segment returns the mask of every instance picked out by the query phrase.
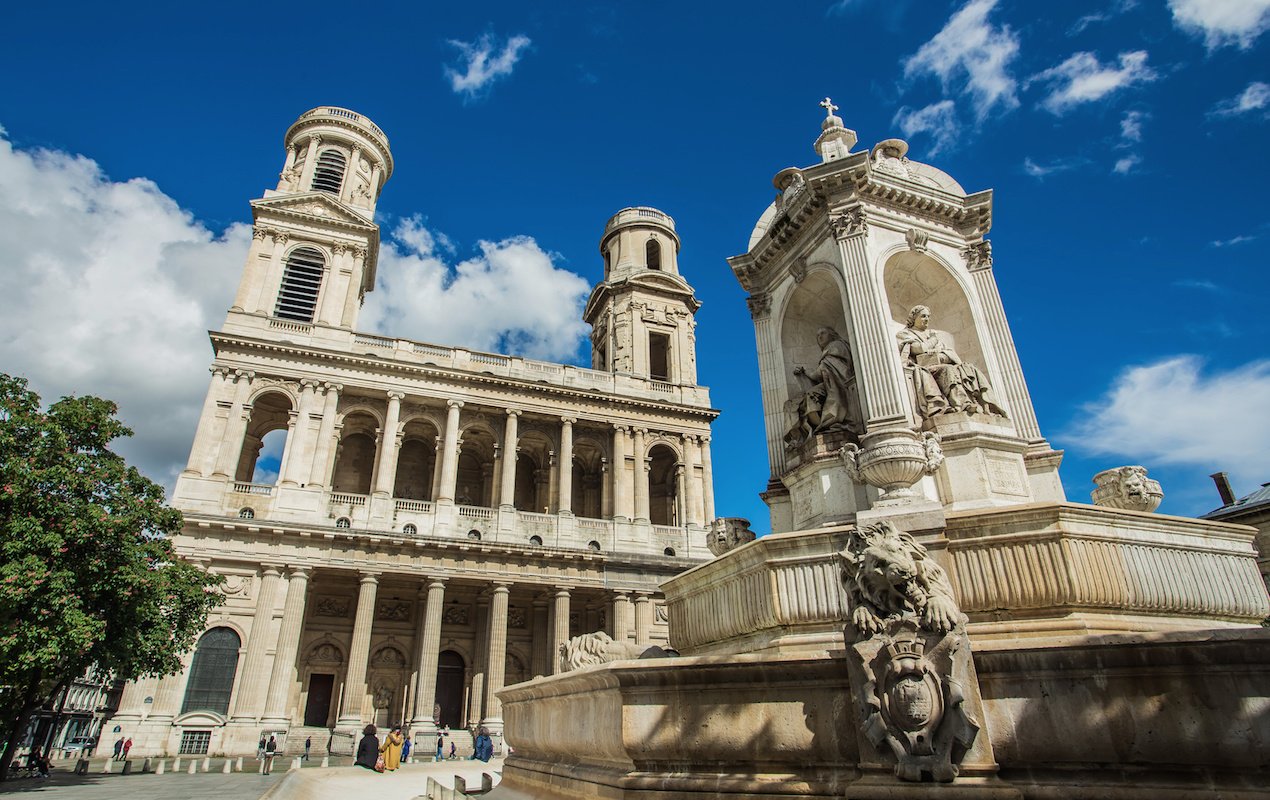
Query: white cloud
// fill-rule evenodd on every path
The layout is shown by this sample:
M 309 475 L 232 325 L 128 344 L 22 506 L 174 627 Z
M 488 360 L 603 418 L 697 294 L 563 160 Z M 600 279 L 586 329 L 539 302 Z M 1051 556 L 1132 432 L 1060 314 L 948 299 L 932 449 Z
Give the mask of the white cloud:
M 1082 32 L 1091 25 L 1109 21 L 1137 6 L 1136 0 L 1117 0 L 1110 4 L 1106 11 L 1086 15 L 1079 18 L 1068 31 L 1069 35 L 1075 35 Z
M 531 45 L 531 40 L 523 35 L 512 36 L 496 54 L 497 43 L 492 35 L 486 33 L 474 42 L 450 40 L 450 44 L 458 49 L 461 55 L 459 68 L 446 67 L 445 71 L 454 92 L 470 98 L 477 96 L 497 79 L 511 75 L 524 49 Z
M 1137 84 L 1151 81 L 1159 77 L 1146 63 L 1148 56 L 1147 51 L 1131 51 L 1119 54 L 1119 67 L 1101 63 L 1092 52 L 1077 52 L 1058 65 L 1030 77 L 1025 86 L 1035 83 L 1049 83 L 1052 91 L 1041 103 L 1042 107 L 1058 116 L 1083 103 L 1097 101 L 1118 90 Z
M 905 137 L 910 137 L 919 133 L 930 133 L 933 139 L 933 145 L 930 150 L 930 155 L 934 155 L 955 140 L 958 132 L 958 123 L 953 100 L 944 100 L 918 109 L 911 109 L 906 106 L 898 110 L 891 123 L 899 126 Z
M 1175 24 L 1186 32 L 1203 37 L 1206 46 L 1210 51 L 1227 45 L 1236 45 L 1242 49 L 1249 49 L 1255 40 L 1270 26 L 1270 0 L 1168 0 Z
M 1141 142 L 1142 138 L 1142 125 L 1147 116 L 1146 114 L 1140 111 L 1133 110 L 1126 113 L 1121 121 L 1121 137 L 1126 142 Z
M 1087 159 L 1080 157 L 1073 157 L 1056 159 L 1047 163 L 1038 163 L 1030 157 L 1026 157 L 1023 166 L 1023 170 L 1028 175 L 1039 179 L 1043 179 L 1051 174 L 1068 171 L 1081 167 L 1088 163 Z
M 1226 247 L 1243 244 L 1249 242 L 1254 241 L 1257 237 L 1253 235 L 1239 235 L 1225 240 L 1215 240 L 1209 243 L 1211 247 Z
M 826 16 L 839 16 L 844 15 L 854 7 L 860 5 L 860 0 L 837 0 L 826 9 Z
M 379 285 L 367 298 L 358 328 L 443 344 L 514 353 L 541 359 L 571 360 L 587 328 L 581 321 L 582 306 L 590 288 L 587 281 L 574 273 L 559 268 L 531 237 L 515 237 L 497 242 L 479 241 L 479 255 L 449 265 L 452 248 L 439 247 L 437 243 L 449 241 L 427 229 L 418 217 L 402 220 L 380 254 Z
M 1232 98 L 1219 102 L 1210 113 L 1210 116 L 1233 116 L 1264 109 L 1270 104 L 1270 84 L 1263 82 L 1253 81 L 1240 94 Z
M 1141 157 L 1135 154 L 1130 155 L 1117 159 L 1113 166 L 1113 172 L 1117 174 L 1128 174 L 1137 166 L 1142 162 Z
M 1245 480 L 1265 480 L 1266 454 L 1270 449 L 1270 360 L 1253 361 L 1227 370 L 1204 371 L 1202 359 L 1185 354 L 1147 365 L 1130 367 L 1120 374 L 1102 398 L 1084 407 L 1070 434 L 1089 454 L 1122 456 L 1130 463 L 1188 465 L 1209 472 L 1224 469 Z
M 221 237 L 213 234 L 149 180 L 111 181 L 91 159 L 52 150 L 17 150 L 0 129 L 0 250 L 4 255 L 4 269 L 0 271 L 0 295 L 5 298 L 5 317 L 0 339 L 0 364 L 5 372 L 26 376 L 47 403 L 67 394 L 96 394 L 118 402 L 121 416 L 137 433 L 118 449 L 151 478 L 168 484 L 185 463 L 206 388 L 212 352 L 205 331 L 220 324 L 232 299 L 251 238 L 249 226 L 235 224 Z
M 988 19 L 998 0 L 971 0 L 950 18 L 943 29 L 904 62 L 905 77 L 928 74 L 939 77 L 946 92 L 955 89 L 972 97 L 978 119 L 982 121 L 995 107 L 1007 111 L 1019 106 L 1016 94 L 1017 83 L 1008 70 L 1019 51 L 1019 39 L 1007 25 L 993 26 Z

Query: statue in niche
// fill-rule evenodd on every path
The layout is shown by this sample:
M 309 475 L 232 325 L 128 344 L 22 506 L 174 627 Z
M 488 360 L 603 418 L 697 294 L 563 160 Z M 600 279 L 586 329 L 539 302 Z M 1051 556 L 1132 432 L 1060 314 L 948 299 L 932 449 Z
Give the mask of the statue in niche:
M 931 312 L 928 306 L 916 305 L 910 311 L 905 328 L 897 333 L 901 357 L 911 380 L 917 409 L 922 418 L 928 422 L 938 415 L 958 412 L 991 414 L 1006 417 L 1004 410 L 995 402 L 987 379 L 974 365 L 964 362 L 950 346 L 943 342 L 938 333 L 930 329 Z
M 857 393 L 853 360 L 849 346 L 832 327 L 820 327 L 817 332 L 817 342 L 822 349 L 821 358 L 811 375 L 803 366 L 795 367 L 794 373 L 799 380 L 803 393 L 796 410 L 797 420 L 783 438 L 787 449 L 798 449 L 816 433 L 846 432 L 854 442 L 864 431 L 863 418 Z

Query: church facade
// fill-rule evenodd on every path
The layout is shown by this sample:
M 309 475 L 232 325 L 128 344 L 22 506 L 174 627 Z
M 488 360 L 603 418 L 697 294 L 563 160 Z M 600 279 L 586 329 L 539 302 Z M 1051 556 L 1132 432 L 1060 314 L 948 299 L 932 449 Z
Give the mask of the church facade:
M 497 736 L 503 727 L 497 692 L 504 686 L 559 671 L 558 647 L 573 635 L 598 631 L 639 645 L 667 642 L 661 581 L 708 557 L 705 530 L 714 517 L 709 428 L 717 413 L 696 376 L 693 290 L 678 271 L 679 239 L 670 216 L 649 207 L 624 208 L 607 221 L 599 241 L 605 272 L 583 311 L 591 336 L 592 367 L 585 368 L 357 332 L 361 300 L 375 285 L 379 239 L 374 209 L 394 164 L 387 137 L 370 119 L 346 109 L 321 106 L 302 115 L 285 135 L 286 160 L 276 189 L 253 201 L 254 237 L 232 307 L 221 330 L 212 333 L 211 379 L 187 467 L 177 481 L 173 501 L 186 517 L 175 547 L 181 556 L 224 578 L 225 598 L 180 674 L 129 683 L 113 722 L 139 755 L 252 752 L 267 732 L 344 749 L 365 724 L 405 724 L 414 735 L 484 726 Z M 270 438 L 285 438 L 276 478 L 257 463 Z

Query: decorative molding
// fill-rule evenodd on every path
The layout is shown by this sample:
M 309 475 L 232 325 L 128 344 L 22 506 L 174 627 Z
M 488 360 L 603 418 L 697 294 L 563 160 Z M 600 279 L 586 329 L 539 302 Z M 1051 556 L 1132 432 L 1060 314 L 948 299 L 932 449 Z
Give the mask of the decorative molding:
M 963 249 L 962 254 L 966 261 L 968 269 L 972 272 L 993 267 L 993 263 L 991 242 L 984 238 L 982 241 L 972 244 Z
M 765 316 L 769 313 L 771 304 L 770 294 L 762 292 L 751 294 L 747 299 L 746 302 L 753 319 L 757 319 Z
M 830 222 L 835 237 L 839 240 L 867 233 L 867 216 L 860 206 L 845 209 L 840 213 L 830 216 Z
M 928 234 L 915 228 L 909 228 L 906 234 L 906 239 L 909 249 L 921 253 L 926 252 L 928 244 Z

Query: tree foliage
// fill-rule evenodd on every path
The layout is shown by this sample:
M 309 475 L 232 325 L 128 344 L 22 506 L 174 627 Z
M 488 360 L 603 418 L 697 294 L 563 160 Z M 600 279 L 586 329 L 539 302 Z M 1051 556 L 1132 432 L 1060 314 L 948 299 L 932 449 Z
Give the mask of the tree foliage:
M 132 432 L 117 418 L 115 403 L 91 396 L 64 398 L 45 410 L 24 379 L 0 374 L 0 712 L 11 746 L 29 715 L 65 685 L 93 665 L 124 679 L 177 672 L 181 668 L 180 654 L 190 649 L 205 625 L 208 612 L 220 602 L 219 579 L 176 557 L 171 538 L 183 525 L 180 512 L 165 505 L 163 489 L 128 465 L 109 445 Z M 0 765 L 2 771 L 12 754 L 9 746 Z

